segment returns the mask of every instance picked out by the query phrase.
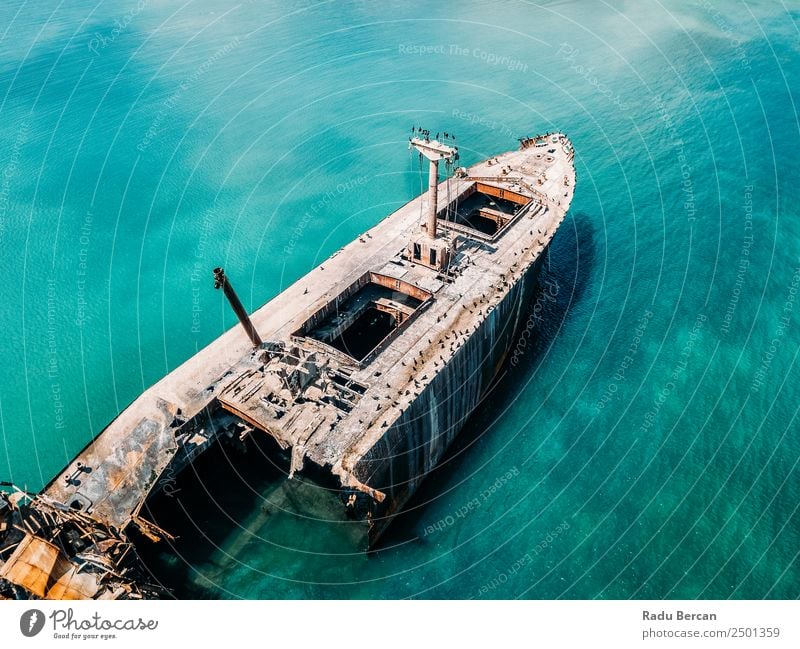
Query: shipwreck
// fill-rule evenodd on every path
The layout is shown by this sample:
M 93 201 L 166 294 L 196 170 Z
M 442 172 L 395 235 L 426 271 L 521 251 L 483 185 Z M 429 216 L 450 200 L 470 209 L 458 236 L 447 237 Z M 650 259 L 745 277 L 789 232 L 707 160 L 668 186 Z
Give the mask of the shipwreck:
M 242 443 L 252 436 L 269 436 L 288 455 L 287 480 L 311 467 L 328 474 L 337 486 L 346 515 L 363 523 L 365 548 L 374 547 L 392 520 L 439 461 L 499 371 L 519 331 L 549 245 L 568 211 L 576 181 L 571 140 L 557 132 L 521 139 L 519 148 L 462 168 L 454 138 L 415 128 L 408 146 L 428 172 L 428 190 L 355 239 L 252 314 L 247 314 L 223 268 L 214 269 L 215 286 L 225 293 L 240 322 L 143 393 L 82 450 L 38 495 L 15 490 L 0 497 L 0 597 L 65 599 L 161 597 L 167 593 L 143 572 L 132 536 L 156 542 L 171 535 L 144 515 L 145 504 L 164 488 L 166 474 L 173 478 L 211 447 L 222 442 Z

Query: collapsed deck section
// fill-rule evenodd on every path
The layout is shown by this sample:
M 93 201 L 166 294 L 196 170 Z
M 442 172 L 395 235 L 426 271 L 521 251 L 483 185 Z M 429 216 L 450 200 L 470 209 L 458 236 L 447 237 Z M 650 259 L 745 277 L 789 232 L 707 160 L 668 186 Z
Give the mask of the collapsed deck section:
M 352 368 L 318 351 L 278 342 L 266 343 L 264 348 L 235 367 L 228 382 L 219 392 L 218 402 L 223 409 L 272 437 L 282 449 L 292 448 L 289 478 L 303 467 L 306 445 L 312 436 L 324 436 L 335 428 L 356 406 L 368 387 L 352 379 Z

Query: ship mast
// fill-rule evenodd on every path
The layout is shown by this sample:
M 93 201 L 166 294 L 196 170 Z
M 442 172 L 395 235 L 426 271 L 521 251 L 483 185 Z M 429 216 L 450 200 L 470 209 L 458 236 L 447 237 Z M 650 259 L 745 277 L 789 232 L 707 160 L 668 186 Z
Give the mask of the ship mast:
M 409 144 L 429 160 L 429 181 L 428 204 L 426 227 L 427 233 L 431 239 L 435 239 L 437 231 L 438 172 L 439 160 L 452 163 L 457 159 L 457 148 L 448 146 L 435 140 L 430 140 L 428 132 L 423 132 L 424 137 L 412 137 Z
M 443 237 L 437 239 L 439 166 L 440 160 L 450 165 L 458 159 L 458 148 L 444 144 L 436 138 L 431 139 L 429 130 L 413 129 L 418 135 L 409 138 L 409 148 L 415 149 L 429 161 L 429 181 L 425 224 L 421 225 L 425 232 L 425 240 L 411 240 L 409 247 L 409 255 L 413 261 L 440 270 L 445 269 L 449 261 L 451 252 L 449 240 Z

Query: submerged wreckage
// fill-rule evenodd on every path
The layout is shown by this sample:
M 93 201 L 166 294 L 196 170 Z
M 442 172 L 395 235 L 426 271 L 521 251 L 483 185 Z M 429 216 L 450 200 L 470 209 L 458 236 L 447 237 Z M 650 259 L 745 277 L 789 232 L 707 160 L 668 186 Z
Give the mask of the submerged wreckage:
M 224 291 L 241 322 L 147 390 L 90 442 L 60 475 L 35 496 L 18 492 L 0 498 L 0 596 L 52 598 L 155 597 L 165 594 L 144 576 L 131 534 L 156 541 L 171 535 L 143 516 L 143 507 L 166 483 L 218 441 L 267 434 L 289 455 L 288 478 L 312 465 L 333 477 L 350 518 L 363 521 L 370 548 L 439 460 L 499 370 L 522 323 L 545 252 L 569 208 L 575 182 L 572 143 L 558 132 L 522 139 L 520 148 L 465 168 L 455 166 L 459 156 L 452 137 L 436 138 L 416 128 L 408 146 L 429 162 L 429 190 L 397 210 L 248 317 L 222 269 L 214 269 L 216 287 Z M 440 183 L 440 164 L 446 168 L 446 179 Z

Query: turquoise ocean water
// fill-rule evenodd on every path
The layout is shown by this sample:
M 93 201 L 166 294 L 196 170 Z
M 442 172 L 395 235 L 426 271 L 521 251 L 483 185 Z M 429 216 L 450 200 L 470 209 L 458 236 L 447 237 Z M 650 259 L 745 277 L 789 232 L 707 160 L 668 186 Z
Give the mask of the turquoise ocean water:
M 0 6 L 0 244 L 3 278 L 0 308 L 0 477 L 37 490 L 137 395 L 235 322 L 210 280 L 210 268 L 224 264 L 247 306 L 256 308 L 348 241 L 420 192 L 420 177 L 405 145 L 412 124 L 457 134 L 464 164 L 513 148 L 518 136 L 559 129 L 575 144 L 578 185 L 573 206 L 552 247 L 533 324 L 535 334 L 465 431 L 444 467 L 431 477 L 379 551 L 368 557 L 351 551 L 347 526 L 325 520 L 326 508 L 294 515 L 293 500 L 314 487 L 299 480 L 288 486 L 276 468 L 221 469 L 193 487 L 209 494 L 182 522 L 192 534 L 159 567 L 179 596 L 239 597 L 662 598 L 793 598 L 800 595 L 800 471 L 798 329 L 800 162 L 800 8 L 795 2 L 474 2 L 219 2 L 18 2 Z

